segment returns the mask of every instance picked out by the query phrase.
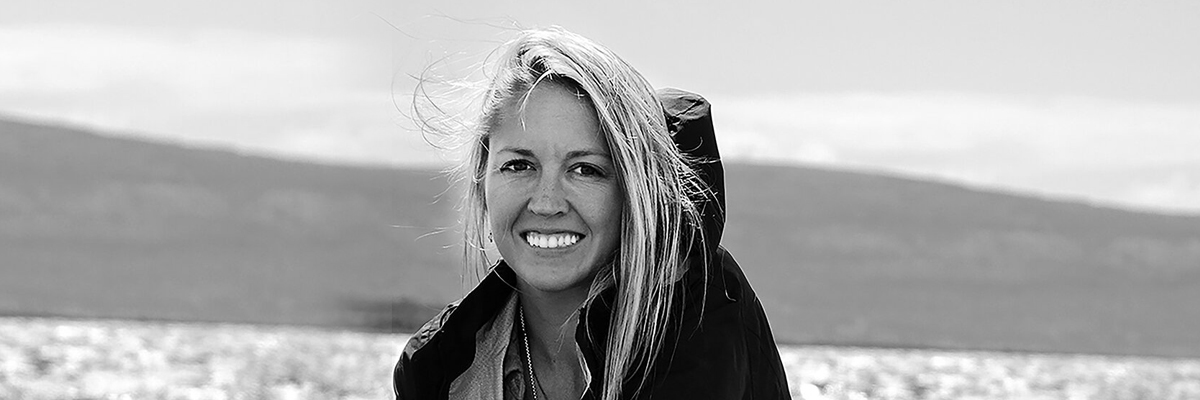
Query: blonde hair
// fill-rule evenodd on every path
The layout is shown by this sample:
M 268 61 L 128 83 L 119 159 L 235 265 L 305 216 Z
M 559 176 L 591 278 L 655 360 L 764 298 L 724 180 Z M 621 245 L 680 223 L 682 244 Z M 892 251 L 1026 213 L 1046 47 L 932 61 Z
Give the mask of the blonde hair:
M 558 28 L 523 31 L 505 46 L 505 50 L 495 61 L 493 74 L 483 100 L 479 120 L 468 130 L 467 155 L 458 172 L 465 185 L 463 232 L 466 245 L 464 255 L 468 267 L 483 271 L 490 267 L 485 242 L 488 224 L 483 180 L 487 166 L 487 147 L 491 130 L 496 128 L 504 112 L 520 102 L 542 81 L 550 81 L 575 89 L 592 102 L 612 158 L 624 200 L 619 247 L 613 261 L 597 273 L 585 302 L 590 303 L 604 290 L 615 286 L 616 297 L 609 323 L 601 399 L 618 399 L 628 376 L 640 371 L 642 378 L 636 387 L 641 391 L 663 346 L 672 313 L 678 281 L 685 267 L 688 250 L 703 240 L 696 199 L 703 195 L 703 185 L 674 144 L 667 128 L 663 108 L 650 84 L 637 71 L 611 51 L 583 37 Z

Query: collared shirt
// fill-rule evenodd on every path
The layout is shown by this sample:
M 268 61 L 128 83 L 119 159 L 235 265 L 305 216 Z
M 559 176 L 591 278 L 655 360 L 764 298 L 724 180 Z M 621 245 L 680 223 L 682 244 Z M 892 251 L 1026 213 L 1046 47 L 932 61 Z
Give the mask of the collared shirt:
M 519 296 L 514 292 L 496 317 L 476 332 L 476 345 L 474 358 L 470 367 L 450 384 L 449 399 L 475 400 L 486 399 L 522 400 L 526 398 L 529 380 L 526 368 L 521 330 L 516 328 L 516 310 L 519 306 Z
M 476 333 L 475 355 L 469 368 L 452 382 L 449 391 L 449 398 L 455 400 L 513 399 L 519 400 L 524 398 L 526 382 L 520 358 L 519 331 L 515 327 L 516 308 L 518 307 L 518 296 L 514 293 L 509 295 L 505 305 L 493 320 L 481 327 Z

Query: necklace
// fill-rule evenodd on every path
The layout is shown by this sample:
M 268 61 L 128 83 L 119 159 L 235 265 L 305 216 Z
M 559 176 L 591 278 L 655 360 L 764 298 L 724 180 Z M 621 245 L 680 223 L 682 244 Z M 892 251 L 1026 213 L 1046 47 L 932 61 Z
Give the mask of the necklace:
M 538 400 L 537 389 L 532 362 L 531 354 L 529 348 L 528 336 L 526 326 L 525 319 L 523 313 L 523 306 L 519 310 L 519 316 L 525 353 L 525 358 L 529 375 L 528 373 L 529 381 L 529 389 L 533 396 L 533 400 Z

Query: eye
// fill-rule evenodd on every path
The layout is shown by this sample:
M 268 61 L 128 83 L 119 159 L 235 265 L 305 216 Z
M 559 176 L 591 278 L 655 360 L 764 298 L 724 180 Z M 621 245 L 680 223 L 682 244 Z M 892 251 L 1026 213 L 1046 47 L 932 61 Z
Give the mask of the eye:
M 588 177 L 596 177 L 601 178 L 607 176 L 604 170 L 594 165 L 583 163 L 585 164 L 577 164 L 571 168 L 570 172 L 583 176 Z
M 502 172 L 523 172 L 532 169 L 532 163 L 526 160 L 520 159 L 516 159 L 505 162 L 501 165 L 499 169 Z

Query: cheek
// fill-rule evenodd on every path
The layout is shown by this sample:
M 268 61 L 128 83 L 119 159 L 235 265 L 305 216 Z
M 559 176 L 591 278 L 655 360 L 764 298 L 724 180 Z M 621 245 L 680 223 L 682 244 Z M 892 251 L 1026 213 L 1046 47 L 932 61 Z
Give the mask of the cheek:
M 484 188 L 484 203 L 486 208 L 487 222 L 494 234 L 502 234 L 504 231 L 503 226 L 506 220 L 510 219 L 512 212 L 510 203 L 512 196 L 505 191 L 505 185 L 497 183 L 492 179 L 485 179 Z
M 623 218 L 624 202 L 624 198 L 618 190 L 613 190 L 603 196 L 596 196 L 600 201 L 594 206 L 596 211 L 593 217 L 602 227 L 601 229 L 610 236 L 610 239 L 615 242 L 619 240 L 620 229 Z

